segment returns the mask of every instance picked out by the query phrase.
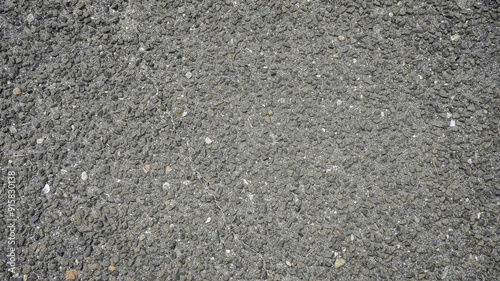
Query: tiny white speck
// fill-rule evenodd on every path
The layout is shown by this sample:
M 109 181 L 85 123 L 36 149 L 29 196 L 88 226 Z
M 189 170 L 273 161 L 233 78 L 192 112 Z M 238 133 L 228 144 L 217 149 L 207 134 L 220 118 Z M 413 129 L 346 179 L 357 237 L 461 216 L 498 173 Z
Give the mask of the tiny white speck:
M 381 115 L 383 118 L 385 114 L 383 113 L 385 112 L 381 112 Z
M 208 217 L 205 223 L 210 223 L 211 221 L 211 217 Z
M 49 184 L 46 184 L 43 189 L 42 191 L 46 194 L 50 192 L 50 188 Z

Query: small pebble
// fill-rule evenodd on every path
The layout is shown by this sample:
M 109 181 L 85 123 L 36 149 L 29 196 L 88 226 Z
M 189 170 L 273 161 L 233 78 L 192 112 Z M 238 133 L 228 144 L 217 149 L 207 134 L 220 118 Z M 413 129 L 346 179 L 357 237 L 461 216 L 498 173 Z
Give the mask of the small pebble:
M 273 114 L 274 114 L 272 110 L 269 110 L 268 113 L 269 116 L 273 116 Z
M 458 8 L 465 9 L 467 8 L 467 2 L 469 1 L 465 0 L 457 0 L 457 5 L 460 7 Z
M 205 143 L 209 145 L 210 143 L 211 145 L 212 141 L 210 138 L 206 137 L 205 139 Z
M 16 95 L 20 95 L 22 92 L 20 88 L 17 87 L 13 89 L 13 93 Z
M 169 166 L 167 166 L 165 170 L 165 172 L 167 175 L 171 173 L 173 169 Z
M 334 264 L 334 267 L 337 269 L 343 266 L 346 262 L 346 260 L 342 258 L 338 258 L 338 260 L 337 258 Z
M 456 34 L 452 35 L 451 35 L 450 39 L 452 40 L 450 41 L 458 41 L 460 39 L 460 35 Z
M 46 184 L 43 189 L 42 191 L 46 194 L 50 192 L 50 188 L 49 184 Z
M 456 125 L 454 120 L 451 120 L 450 123 L 450 127 L 455 127 Z
M 339 34 L 338 39 L 339 41 L 343 41 L 347 39 L 343 36 L 341 34 L 340 36 Z
M 184 75 L 189 79 L 193 76 L 191 72 L 188 72 Z
M 67 271 L 66 272 L 65 276 L 66 280 L 76 280 L 78 277 L 78 272 L 76 270 L 72 269 Z
M 44 140 L 43 138 L 40 138 L 36 140 L 37 145 L 38 144 L 42 144 Z
M 441 280 L 447 279 L 446 278 L 448 274 L 449 270 L 449 268 L 447 267 L 445 267 L 442 274 L 441 275 Z
M 85 181 L 88 179 L 88 175 L 87 172 L 85 172 L 85 171 L 81 173 L 81 178 L 84 182 Z
M 27 17 L 27 21 L 28 23 L 32 23 L 35 19 L 34 15 L 33 14 L 29 14 Z

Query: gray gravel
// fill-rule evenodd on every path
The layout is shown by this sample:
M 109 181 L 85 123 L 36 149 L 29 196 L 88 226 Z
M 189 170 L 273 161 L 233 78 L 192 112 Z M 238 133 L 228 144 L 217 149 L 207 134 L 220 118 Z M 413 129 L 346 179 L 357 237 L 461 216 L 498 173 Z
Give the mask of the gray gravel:
M 500 192 L 500 1 L 390 1 L 256 1 L 229 0 L 143 1 L 5 1 L 0 2 L 0 120 L 1 198 L 0 280 L 459 280 L 500 280 L 499 216 Z M 9 206 L 10 186 L 15 192 L 15 205 Z M 9 254 L 13 245 L 15 260 L 12 264 Z

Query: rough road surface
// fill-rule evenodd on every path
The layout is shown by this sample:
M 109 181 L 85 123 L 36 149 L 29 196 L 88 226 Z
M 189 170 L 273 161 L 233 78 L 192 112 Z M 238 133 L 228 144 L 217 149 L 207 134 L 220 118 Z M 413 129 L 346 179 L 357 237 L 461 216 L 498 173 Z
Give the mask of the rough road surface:
M 324 1 L 191 0 L 179 1 L 53 0 L 49 1 L 5 0 L 0 2 L 0 157 L 1 161 L 0 222 L 0 280 L 461 280 L 500 280 L 499 216 L 500 202 L 500 0 L 416 1 Z

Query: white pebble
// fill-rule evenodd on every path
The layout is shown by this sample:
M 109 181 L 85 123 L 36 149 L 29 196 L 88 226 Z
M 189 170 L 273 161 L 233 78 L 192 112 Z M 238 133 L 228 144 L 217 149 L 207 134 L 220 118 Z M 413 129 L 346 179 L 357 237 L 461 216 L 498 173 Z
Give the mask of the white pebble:
M 88 179 L 88 175 L 87 172 L 84 171 L 83 173 L 82 171 L 81 178 L 84 182 L 85 181 Z
M 42 191 L 46 194 L 50 192 L 50 186 L 47 184 L 46 184 L 43 189 Z
M 450 123 L 450 127 L 455 127 L 456 125 L 454 120 L 451 120 Z
M 205 223 L 210 223 L 211 221 L 211 217 L 208 217 Z
M 192 73 L 191 72 L 187 72 L 185 76 L 189 79 L 192 77 Z
M 213 142 L 210 138 L 206 137 L 205 139 L 205 143 L 209 145 L 210 144 Z
M 343 102 L 339 99 L 340 100 L 336 100 L 338 101 L 336 102 L 339 107 L 342 103 Z

